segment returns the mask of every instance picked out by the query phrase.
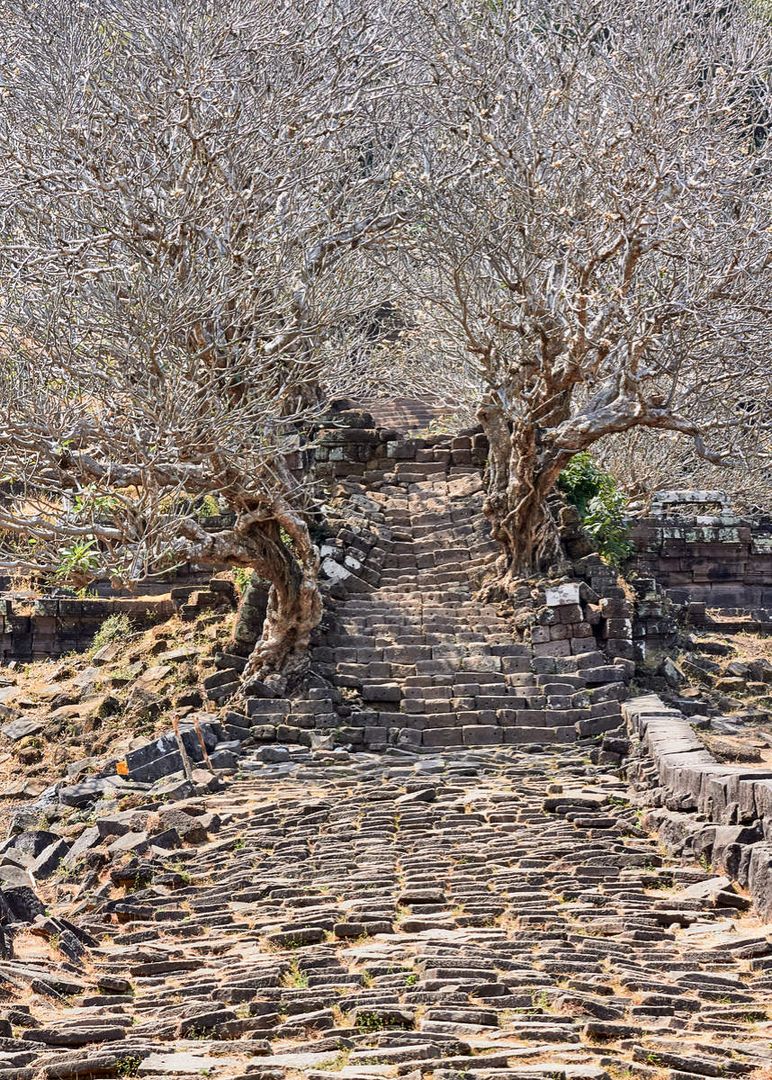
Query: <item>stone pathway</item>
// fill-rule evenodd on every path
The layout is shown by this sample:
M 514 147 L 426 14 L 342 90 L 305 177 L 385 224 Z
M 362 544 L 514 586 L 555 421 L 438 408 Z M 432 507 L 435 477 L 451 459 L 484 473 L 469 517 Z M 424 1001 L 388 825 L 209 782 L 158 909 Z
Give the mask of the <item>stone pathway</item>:
M 320 680 L 300 702 L 252 697 L 243 713 L 228 712 L 228 734 L 241 740 L 237 769 L 195 789 L 175 781 L 136 792 L 115 814 L 94 809 L 61 865 L 66 870 L 40 887 L 49 909 L 14 940 L 14 956 L 0 959 L 0 1080 L 66 1080 L 137 1076 L 234 1080 L 474 1080 L 771 1077 L 772 934 L 748 912 L 746 899 L 703 867 L 671 861 L 642 830 L 625 781 L 570 743 L 578 721 L 616 724 L 628 669 L 624 661 L 608 664 L 581 623 L 578 604 L 557 603 L 554 627 L 567 627 L 530 650 L 514 642 L 505 622 L 473 599 L 474 576 L 492 552 L 479 520 L 479 482 L 429 454 L 367 489 L 380 535 L 359 567 L 374 591 L 338 599 L 313 654 Z M 354 750 L 275 745 L 269 739 L 313 730 L 350 739 Z
M 491 1080 L 519 1077 L 710 1077 L 764 1075 L 771 1046 L 772 938 L 751 916 L 701 900 L 705 870 L 671 863 L 639 829 L 624 784 L 570 747 L 535 753 L 503 748 L 416 758 L 396 750 L 380 756 L 294 749 L 283 764 L 263 764 L 257 751 L 226 790 L 185 808 L 215 814 L 220 830 L 209 842 L 161 855 L 158 847 L 113 877 L 120 885 L 88 891 L 74 906 L 74 920 L 92 942 L 83 967 L 28 957 L 1 963 L 8 1037 L 0 1040 L 0 1080 L 125 1075 L 372 1080 L 395 1076 Z M 25 1004 L 13 1009 L 6 1001 L 13 985 L 28 987 Z

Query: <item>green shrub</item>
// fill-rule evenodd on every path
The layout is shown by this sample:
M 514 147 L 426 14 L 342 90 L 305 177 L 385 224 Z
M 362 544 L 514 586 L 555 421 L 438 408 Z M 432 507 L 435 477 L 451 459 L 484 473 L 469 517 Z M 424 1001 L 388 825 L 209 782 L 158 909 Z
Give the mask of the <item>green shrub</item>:
M 613 566 L 617 566 L 631 555 L 633 547 L 628 537 L 628 529 L 626 521 L 627 500 L 612 475 L 599 468 L 587 451 L 575 455 L 558 479 L 558 487 L 578 510 L 584 532 L 595 542 L 599 554 Z
M 118 1077 L 127 1078 L 137 1076 L 142 1062 L 141 1057 L 130 1055 L 116 1060 L 112 1067 Z
M 195 511 L 195 515 L 198 520 L 203 521 L 220 516 L 222 512 L 221 508 L 216 497 L 210 493 L 202 497 L 198 502 Z
M 59 562 L 53 578 L 58 582 L 65 582 L 80 577 L 87 577 L 99 566 L 98 548 L 96 540 L 92 537 L 75 540 L 69 547 L 64 547 L 59 550 Z
M 118 500 L 111 496 L 98 494 L 92 489 L 86 489 L 74 496 L 73 503 L 73 513 L 80 520 L 88 520 L 93 517 L 100 518 L 109 518 L 119 506 Z
M 134 628 L 132 623 L 128 616 L 120 614 L 114 614 L 106 618 L 93 638 L 92 647 L 95 651 L 116 640 L 124 639 L 133 632 Z
M 250 567 L 235 567 L 232 572 L 235 583 L 241 596 L 244 596 L 254 576 L 254 570 Z

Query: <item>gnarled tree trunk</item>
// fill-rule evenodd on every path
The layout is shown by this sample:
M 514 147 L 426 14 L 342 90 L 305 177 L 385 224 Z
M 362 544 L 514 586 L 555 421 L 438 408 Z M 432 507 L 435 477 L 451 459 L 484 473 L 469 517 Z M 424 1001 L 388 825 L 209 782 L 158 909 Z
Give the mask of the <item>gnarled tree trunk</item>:
M 557 526 L 548 506 L 548 497 L 553 490 L 559 473 L 572 455 L 549 450 L 542 445 L 538 426 L 528 418 L 509 420 L 500 407 L 487 403 L 479 410 L 478 415 L 489 442 L 484 511 L 490 522 L 493 536 L 503 546 L 506 565 L 502 586 L 543 570 L 563 557 Z
M 244 680 L 275 674 L 289 675 L 302 669 L 307 661 L 307 651 L 311 633 L 319 622 L 322 614 L 322 603 L 318 583 L 319 557 L 304 523 L 297 519 L 292 523 L 273 520 L 260 526 L 260 535 L 255 539 L 261 555 L 254 565 L 257 572 L 271 583 L 262 633 L 249 658 L 244 673 Z M 291 523 L 292 533 L 285 527 Z

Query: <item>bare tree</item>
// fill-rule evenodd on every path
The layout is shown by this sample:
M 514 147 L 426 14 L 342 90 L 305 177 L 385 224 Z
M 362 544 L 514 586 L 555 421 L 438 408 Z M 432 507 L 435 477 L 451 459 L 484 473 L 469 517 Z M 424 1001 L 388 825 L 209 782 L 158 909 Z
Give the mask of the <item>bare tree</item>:
M 439 339 L 419 323 L 413 323 L 392 335 L 380 336 L 373 342 L 363 342 L 360 334 L 342 335 L 331 341 L 328 347 L 336 352 L 337 362 L 326 366 L 324 386 L 329 396 L 350 398 L 364 405 L 405 397 L 425 402 L 459 426 L 473 426 L 476 422 L 476 413 L 483 390 L 483 383 L 471 358 L 461 355 L 454 364 L 438 363 Z M 400 310 L 416 318 L 409 297 L 401 295 Z
M 423 10 L 413 54 L 425 73 L 413 112 L 424 120 L 406 179 L 417 209 L 398 275 L 410 279 L 426 336 L 436 339 L 446 364 L 457 365 L 471 353 L 488 389 L 478 414 L 490 441 L 487 512 L 506 552 L 509 576 L 532 572 L 557 558 L 557 537 L 546 499 L 571 456 L 606 436 L 642 426 L 689 436 L 698 454 L 714 462 L 730 458 L 747 419 L 770 430 L 768 362 L 772 270 L 770 34 L 737 3 L 711 5 L 699 0 L 525 0 L 503 4 L 456 0 Z M 741 400 L 757 402 L 753 418 L 736 407 Z
M 744 417 L 743 425 L 746 429 L 745 445 L 738 439 L 733 459 L 729 464 L 716 465 L 698 456 L 690 443 L 676 434 L 640 427 L 606 438 L 597 446 L 596 456 L 600 465 L 609 471 L 632 500 L 645 508 L 657 492 L 669 489 L 725 490 L 735 510 L 745 514 L 769 514 L 772 489 L 772 444 L 769 437 L 752 438 L 753 428 Z
M 384 73 L 376 50 L 377 32 L 365 13 L 324 0 L 46 0 L 15 5 L 0 28 L 0 435 L 0 566 L 52 574 L 81 584 L 108 576 L 128 583 L 182 562 L 249 567 L 272 583 L 264 633 L 246 669 L 249 676 L 297 666 L 321 611 L 317 552 L 309 532 L 306 483 L 302 470 L 303 431 L 320 410 L 321 367 L 335 362 L 335 351 L 324 347 L 330 329 L 378 302 L 362 255 L 403 219 L 394 209 L 389 160 L 400 148 L 393 135 L 385 148 L 377 139 Z M 206 529 L 197 510 L 205 499 L 215 499 L 226 523 Z

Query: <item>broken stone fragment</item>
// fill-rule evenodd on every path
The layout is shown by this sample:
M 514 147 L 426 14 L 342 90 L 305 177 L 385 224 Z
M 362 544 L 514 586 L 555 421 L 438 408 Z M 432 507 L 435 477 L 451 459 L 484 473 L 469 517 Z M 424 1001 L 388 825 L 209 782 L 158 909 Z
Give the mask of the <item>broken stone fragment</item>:
M 85 828 L 75 841 L 62 861 L 62 865 L 68 869 L 74 868 L 87 852 L 98 845 L 102 839 L 99 829 L 95 826 Z
M 676 664 L 667 656 L 662 662 L 661 667 L 662 674 L 670 686 L 677 688 L 683 685 L 685 681 L 685 677 Z
M 25 872 L 17 872 L 12 876 L 6 867 L 0 867 L 0 912 L 8 913 L 5 921 L 29 923 L 45 913 L 45 908 L 32 887 L 29 874 Z
M 141 854 L 147 851 L 149 844 L 148 835 L 144 832 L 128 832 L 116 838 L 106 849 L 110 857 L 114 857 L 122 855 L 126 853 Z
M 249 698 L 264 699 L 275 699 L 277 695 L 274 689 L 266 682 L 260 679 L 254 678 L 245 683 L 242 688 L 244 695 Z
M 139 831 L 146 828 L 151 815 L 151 811 L 129 810 L 102 816 L 96 821 L 96 826 L 102 836 L 120 836 L 132 831 Z
M 0 855 L 10 852 L 27 856 L 34 862 L 45 848 L 60 839 L 57 834 L 43 830 L 31 830 L 14 834 L 0 845 Z
M 226 668 L 214 672 L 203 679 L 202 684 L 206 691 L 210 691 L 229 684 L 234 681 L 234 671 L 230 668 Z
M 115 790 L 107 779 L 91 778 L 77 784 L 58 788 L 58 798 L 63 805 L 78 808 L 82 808 L 90 805 Z
M 56 947 L 74 963 L 79 963 L 86 952 L 86 946 L 65 922 L 43 915 L 38 915 L 32 922 L 30 929 L 31 934 L 55 941 Z
M 76 721 L 83 731 L 89 732 L 98 727 L 98 721 L 114 715 L 121 709 L 120 703 L 115 696 L 108 694 L 100 694 L 86 699 L 74 704 L 64 705 L 52 711 L 49 718 L 51 722 L 57 722 Z
M 181 840 L 186 843 L 193 844 L 204 843 L 208 837 L 206 824 L 203 818 L 194 816 L 182 810 L 172 807 L 158 811 L 158 822 L 164 830 L 173 829 Z M 214 819 L 214 815 L 208 815 L 210 824 Z
M 285 762 L 290 760 L 290 752 L 288 747 L 280 745 L 263 746 L 256 750 L 251 756 L 256 760 L 269 764 L 275 764 Z
M 193 768 L 191 776 L 191 781 L 196 794 L 212 793 L 221 789 L 222 781 L 215 774 L 208 770 L 200 768 Z
M 46 725 L 44 721 L 30 718 L 14 720 L 0 728 L 0 732 L 13 742 L 16 742 L 31 735 L 35 735 L 43 731 Z
M 680 891 L 677 895 L 679 899 L 687 899 L 706 900 L 715 904 L 716 898 L 726 891 L 732 888 L 730 878 L 722 876 L 708 877 L 703 881 L 697 882 Z
M 154 800 L 162 800 L 174 803 L 189 798 L 194 792 L 193 784 L 186 779 L 170 778 L 163 778 L 149 787 L 148 796 Z
M 0 705 L 6 706 L 20 695 L 20 689 L 14 684 L 9 682 L 5 682 L 0 688 Z
M 556 586 L 548 586 L 545 591 L 545 602 L 548 607 L 557 607 L 565 605 L 579 605 L 581 596 L 581 585 L 577 582 L 566 582 Z
M 69 844 L 63 839 L 57 839 L 42 851 L 30 868 L 33 878 L 37 880 L 45 880 L 55 872 L 69 851 Z
M 201 654 L 201 650 L 198 646 L 184 646 L 161 652 L 157 657 L 158 661 L 163 664 L 175 664 L 186 661 L 197 659 Z
M 91 659 L 93 664 L 99 666 L 111 663 L 118 659 L 124 646 L 124 642 L 109 642 L 100 648 L 92 655 Z

